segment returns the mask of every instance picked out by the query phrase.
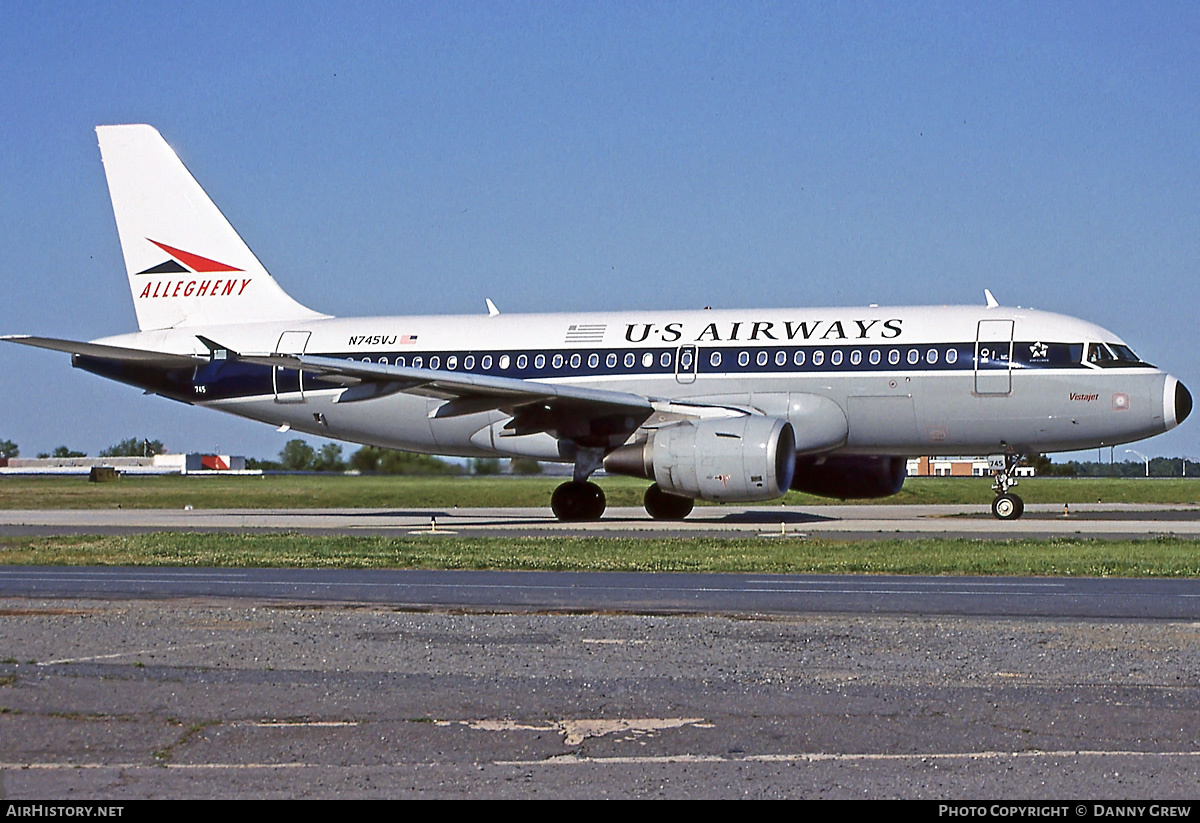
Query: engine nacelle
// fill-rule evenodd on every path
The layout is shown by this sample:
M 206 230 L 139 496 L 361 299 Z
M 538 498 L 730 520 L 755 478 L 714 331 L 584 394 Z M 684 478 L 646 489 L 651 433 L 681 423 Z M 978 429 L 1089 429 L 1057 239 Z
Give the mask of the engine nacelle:
M 728 502 L 749 502 L 773 499 L 785 494 L 792 480 L 795 463 L 795 436 L 791 424 L 782 419 L 757 415 L 742 415 L 725 418 L 685 421 L 654 430 L 645 442 L 620 447 L 605 458 L 604 465 L 609 472 L 653 479 L 663 491 L 692 498 Z
M 900 492 L 906 475 L 907 458 L 850 455 L 798 459 L 791 485 L 791 489 L 821 496 L 844 499 L 855 498 L 876 498 L 890 496 Z

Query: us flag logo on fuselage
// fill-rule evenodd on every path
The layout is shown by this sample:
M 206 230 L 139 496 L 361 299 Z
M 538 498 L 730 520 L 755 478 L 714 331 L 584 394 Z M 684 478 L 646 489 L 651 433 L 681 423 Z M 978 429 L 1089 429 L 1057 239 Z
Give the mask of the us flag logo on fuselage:
M 145 238 L 150 242 L 170 255 L 171 259 L 137 273 L 139 275 L 154 274 L 238 272 L 243 270 L 199 255 L 181 250 L 149 238 Z
M 571 324 L 568 328 L 565 338 L 565 342 L 570 343 L 586 342 L 595 343 L 603 342 L 604 335 L 606 330 L 606 324 Z

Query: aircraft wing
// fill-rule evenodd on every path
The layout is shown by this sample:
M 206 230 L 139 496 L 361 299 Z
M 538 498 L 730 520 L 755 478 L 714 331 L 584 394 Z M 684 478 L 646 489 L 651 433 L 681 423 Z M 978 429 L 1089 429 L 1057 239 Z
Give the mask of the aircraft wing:
M 127 362 L 133 362 L 170 368 L 193 368 L 208 362 L 208 358 L 194 356 L 112 346 L 100 344 L 26 335 L 0 335 L 0 340 L 74 354 Z
M 584 445 L 610 446 L 620 444 L 655 411 L 651 399 L 635 394 L 504 377 L 379 364 L 313 355 L 232 355 L 245 362 L 304 371 L 326 381 L 348 386 L 336 402 L 341 403 L 364 401 L 400 392 L 447 400 L 430 414 L 433 418 L 445 418 L 497 409 L 513 416 L 505 431 L 513 435 L 547 432 L 559 438 L 567 438 Z

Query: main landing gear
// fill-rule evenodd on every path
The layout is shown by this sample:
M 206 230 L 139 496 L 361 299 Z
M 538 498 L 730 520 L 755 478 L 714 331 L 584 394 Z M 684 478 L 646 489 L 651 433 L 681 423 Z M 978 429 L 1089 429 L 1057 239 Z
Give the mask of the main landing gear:
M 997 519 L 1006 520 L 1015 520 L 1022 516 L 1024 509 L 1024 503 L 1021 497 L 1008 490 L 1017 484 L 1015 469 L 1022 455 L 1012 454 L 1006 454 L 999 457 L 994 457 L 990 459 L 995 478 L 992 488 L 997 494 L 992 503 L 992 513 Z
M 603 490 L 596 484 L 589 481 L 569 481 L 558 486 L 552 494 L 551 509 L 558 520 L 566 522 L 594 521 L 600 519 L 606 507 L 606 500 Z M 657 484 L 653 484 L 645 491 L 644 504 L 647 512 L 655 520 L 682 520 L 690 514 L 695 502 L 689 498 L 665 492 Z
M 556 488 L 552 495 L 551 502 L 552 511 L 558 520 L 568 522 L 594 521 L 600 519 L 606 509 L 606 500 L 603 490 L 597 485 L 587 479 L 602 466 L 604 451 L 598 448 L 579 447 L 575 450 L 573 480 L 562 484 Z
M 578 522 L 599 520 L 606 509 L 606 499 L 602 488 L 586 479 L 603 464 L 604 451 L 597 449 L 579 448 L 575 455 L 574 479 L 557 487 L 551 496 L 551 507 L 556 519 L 566 522 Z M 645 491 L 644 500 L 645 509 L 654 520 L 683 520 L 694 508 L 694 499 L 666 492 L 656 482 Z
M 597 485 L 589 481 L 573 481 L 561 484 L 554 490 L 551 500 L 551 509 L 559 521 L 575 522 L 597 520 L 601 517 L 606 507 L 606 500 L 603 490 Z
M 690 514 L 694 506 L 694 499 L 669 493 L 664 491 L 655 483 L 648 487 L 644 496 L 644 505 L 647 512 L 654 520 L 682 520 Z

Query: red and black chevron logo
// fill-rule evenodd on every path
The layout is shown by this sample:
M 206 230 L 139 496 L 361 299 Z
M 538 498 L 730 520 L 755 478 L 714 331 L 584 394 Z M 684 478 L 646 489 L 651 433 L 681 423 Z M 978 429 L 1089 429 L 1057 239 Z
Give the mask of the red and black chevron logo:
M 184 251 L 146 237 L 146 239 L 170 255 L 171 259 L 137 273 L 139 275 L 173 273 L 199 273 L 238 272 L 244 270 L 196 254 Z

